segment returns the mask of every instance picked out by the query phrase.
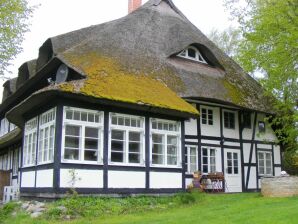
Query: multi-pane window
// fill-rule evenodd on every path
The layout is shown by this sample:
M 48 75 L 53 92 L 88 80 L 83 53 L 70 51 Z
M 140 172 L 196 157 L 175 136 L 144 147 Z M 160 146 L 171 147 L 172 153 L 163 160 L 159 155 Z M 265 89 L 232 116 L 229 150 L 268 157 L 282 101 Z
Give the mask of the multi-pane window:
M 0 137 L 8 133 L 9 131 L 9 121 L 5 118 L 1 120 L 0 133 Z
M 184 50 L 180 53 L 177 55 L 180 57 L 186 58 L 192 60 L 200 62 L 207 64 L 206 60 L 204 59 L 202 55 L 198 49 L 192 46 L 190 46 Z
M 235 113 L 233 112 L 229 112 L 225 111 L 224 114 L 224 127 L 230 129 L 235 129 Z
M 17 175 L 18 174 L 19 156 L 19 150 L 18 148 L 14 150 L 13 153 L 13 168 L 12 166 L 13 170 L 13 175 Z
M 202 108 L 201 111 L 201 118 L 202 124 L 209 125 L 213 125 L 213 110 L 204 108 Z
M 102 162 L 102 149 L 103 145 L 102 141 L 103 127 L 103 112 L 92 110 L 87 110 L 78 108 L 68 107 L 64 107 L 64 118 L 63 137 L 64 139 L 63 144 L 63 148 L 64 148 L 62 157 L 64 161 L 73 161 L 80 162 L 97 163 Z
M 238 153 L 231 152 L 227 152 L 227 171 L 226 169 L 227 174 L 239 174 L 239 158 Z
M 55 139 L 55 124 L 56 118 L 55 120 L 56 114 L 56 109 L 54 108 L 40 115 L 39 122 L 39 134 L 38 155 L 38 163 L 40 164 L 49 162 L 53 162 L 54 145 Z
M 211 173 L 216 172 L 216 149 L 212 148 L 204 147 L 202 149 L 202 172 L 205 173 Z
M 243 115 L 243 127 L 245 128 L 249 128 L 250 130 L 251 126 L 251 113 L 249 112 L 244 112 Z
M 258 152 L 258 167 L 259 175 L 272 175 L 272 156 L 271 152 L 266 152 L 260 151 L 262 152 Z
M 186 158 L 185 162 L 187 173 L 193 173 L 198 170 L 198 160 L 197 147 L 193 146 L 187 146 L 186 149 Z
M 23 148 L 23 166 L 30 166 L 35 165 L 36 156 L 36 152 L 37 134 L 37 117 L 26 122 L 25 127 L 24 141 Z
M 152 165 L 171 166 L 180 166 L 180 122 L 170 121 L 164 120 L 152 119 L 151 122 L 151 161 Z
M 110 118 L 110 129 L 111 127 L 110 136 L 110 162 L 113 163 L 136 164 L 144 164 L 144 134 L 145 130 L 144 123 L 144 118 L 142 117 L 120 114 L 111 113 Z

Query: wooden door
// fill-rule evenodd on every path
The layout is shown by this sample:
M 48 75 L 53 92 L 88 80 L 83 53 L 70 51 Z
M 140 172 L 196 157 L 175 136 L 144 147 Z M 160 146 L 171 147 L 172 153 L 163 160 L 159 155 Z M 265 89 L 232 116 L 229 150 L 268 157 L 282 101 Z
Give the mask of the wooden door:
M 3 194 L 4 188 L 5 186 L 9 186 L 10 184 L 10 172 L 8 171 L 0 171 L 0 200 L 4 199 L 3 198 Z

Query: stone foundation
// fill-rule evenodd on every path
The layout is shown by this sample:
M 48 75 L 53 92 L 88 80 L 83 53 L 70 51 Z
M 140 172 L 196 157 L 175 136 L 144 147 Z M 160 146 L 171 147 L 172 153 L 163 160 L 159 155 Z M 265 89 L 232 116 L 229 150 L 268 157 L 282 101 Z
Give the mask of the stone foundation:
M 298 177 L 296 176 L 292 176 L 290 177 L 278 177 L 266 178 L 262 178 L 261 183 L 261 192 L 263 196 L 268 197 L 289 197 L 291 196 L 298 195 Z

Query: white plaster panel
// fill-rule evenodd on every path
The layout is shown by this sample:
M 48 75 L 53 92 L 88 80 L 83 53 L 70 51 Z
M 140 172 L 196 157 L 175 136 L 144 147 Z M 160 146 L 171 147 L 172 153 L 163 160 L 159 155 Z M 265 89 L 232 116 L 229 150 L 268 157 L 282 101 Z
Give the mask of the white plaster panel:
M 213 110 L 213 125 L 209 125 L 203 124 L 201 122 L 201 134 L 207 136 L 213 136 L 220 137 L 220 111 L 218 107 L 212 107 L 202 106 L 202 108 L 210 109 Z
M 281 174 L 281 167 L 275 167 L 275 176 L 280 176 Z
M 271 150 L 272 149 L 272 145 L 270 144 L 257 144 L 257 148 L 260 149 L 267 149 Z
M 101 170 L 91 170 L 75 169 L 75 176 L 76 180 L 74 184 L 75 189 L 76 188 L 103 188 L 103 171 Z M 61 169 L 60 172 L 60 187 L 65 188 L 67 188 L 72 187 L 72 183 L 71 178 L 72 180 L 71 173 L 71 169 Z
M 188 135 L 196 135 L 197 137 L 197 119 L 190 119 L 189 121 L 185 121 L 185 134 Z
M 258 122 L 260 121 L 264 121 L 265 117 L 266 118 L 265 114 L 258 113 L 257 118 L 257 124 L 255 138 L 256 140 L 265 141 L 275 141 L 277 139 L 274 132 L 268 123 L 269 122 L 265 122 L 265 133 L 260 133 L 258 129 Z
M 280 150 L 280 146 L 276 145 L 278 146 L 274 146 L 274 163 L 277 164 L 281 164 L 281 159 Z
M 124 171 L 108 171 L 108 187 L 111 188 L 145 188 L 146 186 L 145 179 L 146 181 L 145 172 Z
M 18 180 L 16 179 L 12 179 L 12 184 L 11 185 L 15 187 L 19 187 Z
M 199 141 L 196 139 L 185 139 L 186 142 L 192 142 L 197 143 Z
M 234 138 L 239 139 L 239 126 L 238 117 L 238 113 L 237 111 L 223 110 L 222 113 L 223 119 L 222 123 L 223 121 L 223 133 L 224 137 L 230 138 Z M 224 127 L 224 113 L 225 111 L 230 112 L 236 113 L 235 114 L 235 129 L 229 129 Z
M 202 138 L 201 143 L 210 144 L 220 145 L 220 141 L 212 140 L 207 140 L 203 139 Z
M 185 181 L 185 185 L 186 189 L 188 185 L 189 187 L 190 183 L 191 185 L 193 180 L 192 178 L 186 178 Z
M 225 141 L 224 144 L 226 146 L 239 146 L 240 148 L 240 143 L 236 142 L 229 142 Z
M 154 189 L 171 188 L 182 188 L 182 174 L 180 173 L 176 173 L 158 172 L 150 172 L 150 188 Z
M 35 187 L 35 171 L 29 171 L 27 172 L 22 172 L 22 177 L 21 186 L 24 187 Z
M 249 189 L 255 189 L 257 187 L 256 184 L 256 167 L 251 167 L 250 170 L 250 176 L 248 186 Z
M 244 143 L 243 146 L 243 151 L 244 159 L 244 163 L 248 163 L 249 161 L 250 152 L 251 144 Z
M 220 148 L 216 148 L 216 172 L 222 172 L 222 162 L 221 158 L 222 158 L 221 154 L 221 150 Z
M 49 187 L 53 187 L 53 169 L 48 169 L 50 170 L 41 170 L 37 171 L 36 180 L 36 187 L 38 188 Z

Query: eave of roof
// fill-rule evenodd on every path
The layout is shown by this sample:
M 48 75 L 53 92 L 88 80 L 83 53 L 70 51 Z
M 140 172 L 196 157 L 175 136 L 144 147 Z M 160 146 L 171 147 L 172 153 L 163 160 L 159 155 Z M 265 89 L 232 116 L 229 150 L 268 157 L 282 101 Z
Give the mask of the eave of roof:
M 0 138 L 0 150 L 18 142 L 21 141 L 22 136 L 21 129 L 17 128 L 16 129 L 6 134 Z

